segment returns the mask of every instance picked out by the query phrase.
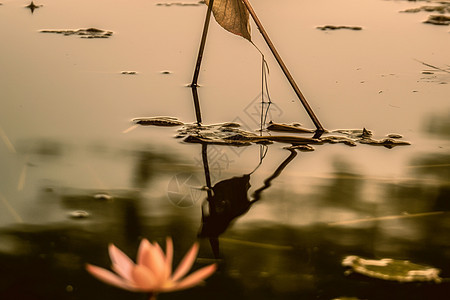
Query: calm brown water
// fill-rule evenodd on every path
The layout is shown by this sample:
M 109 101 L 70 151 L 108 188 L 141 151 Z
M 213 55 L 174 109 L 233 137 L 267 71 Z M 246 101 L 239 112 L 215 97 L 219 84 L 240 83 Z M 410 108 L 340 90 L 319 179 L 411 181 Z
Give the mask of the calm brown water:
M 248 195 L 232 194 L 232 199 L 249 199 L 275 173 L 271 186 L 261 192 L 261 198 L 219 236 L 220 269 L 199 288 L 163 295 L 159 299 L 205 299 L 213 296 L 219 299 L 325 299 L 352 297 L 359 299 L 444 299 L 450 290 L 447 280 L 441 283 L 400 283 L 346 275 L 340 261 L 349 254 L 373 259 L 390 258 L 405 260 L 441 269 L 441 277 L 450 278 L 449 152 L 450 118 L 449 27 L 421 23 L 433 12 L 399 13 L 406 9 L 420 7 L 427 2 L 365 0 L 321 1 L 274 1 L 252 0 L 252 4 L 311 106 L 327 129 L 370 129 L 378 140 L 395 132 L 412 145 L 389 148 L 360 144 L 353 148 L 342 144 L 316 145 L 314 152 L 298 152 L 294 158 L 280 143 L 270 144 L 260 166 L 260 145 L 244 147 L 209 145 L 206 150 L 212 186 L 227 179 L 250 174 Z M 85 262 L 108 267 L 107 244 L 114 243 L 134 258 L 141 237 L 162 242 L 167 235 L 174 238 L 176 263 L 196 239 L 201 225 L 202 208 L 208 193 L 199 189 L 206 185 L 201 144 L 187 144 L 175 138 L 177 128 L 139 127 L 123 134 L 135 117 L 174 116 L 187 123 L 196 121 L 190 88 L 185 87 L 191 80 L 207 6 L 156 5 L 161 1 L 46 1 L 32 14 L 23 1 L 1 1 L 0 14 L 0 299 L 146 299 L 145 295 L 127 293 L 100 283 L 84 271 Z M 243 39 L 227 33 L 212 20 L 200 77 L 199 95 L 204 123 L 239 122 L 246 130 L 257 130 L 260 118 L 261 58 L 257 50 Z M 268 118 L 280 123 L 300 123 L 309 128 L 314 128 L 252 23 L 254 43 L 264 52 L 270 68 L 269 85 L 273 105 Z M 92 39 L 38 32 L 44 29 L 72 29 L 97 28 L 114 32 L 110 38 Z M 201 250 L 194 269 L 208 263 L 215 257 L 207 239 L 201 238 Z M 343 30 L 323 31 L 315 28 L 326 25 L 362 26 L 362 31 Z M 226 188 L 237 191 L 237 184 Z

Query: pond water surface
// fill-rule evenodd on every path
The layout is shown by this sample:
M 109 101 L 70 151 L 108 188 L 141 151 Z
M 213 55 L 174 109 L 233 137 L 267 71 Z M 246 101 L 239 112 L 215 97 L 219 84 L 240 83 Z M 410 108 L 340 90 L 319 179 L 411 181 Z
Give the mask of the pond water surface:
M 113 243 L 134 259 L 142 237 L 162 244 L 171 235 L 175 246 L 175 264 L 197 239 L 201 246 L 194 270 L 216 261 L 219 268 L 203 285 L 188 290 L 158 295 L 158 299 L 409 299 L 445 299 L 450 291 L 450 180 L 450 84 L 450 26 L 422 23 L 437 11 L 401 12 L 427 5 L 449 5 L 422 1 L 344 0 L 339 1 L 253 0 L 252 4 L 309 103 L 326 129 L 370 130 L 374 139 L 381 140 L 395 133 L 411 145 L 389 148 L 367 144 L 322 143 L 311 145 L 315 151 L 284 149 L 289 143 L 255 144 L 240 147 L 186 142 L 176 137 L 181 126 L 169 127 L 141 126 L 132 129 L 134 117 L 171 116 L 188 125 L 196 121 L 191 89 L 186 86 L 191 80 L 207 6 L 196 2 L 165 3 L 158 0 L 110 1 L 42 0 L 32 12 L 23 1 L 2 0 L 0 10 L 0 299 L 148 299 L 144 294 L 126 292 L 99 282 L 85 271 L 86 262 L 109 268 L 108 243 Z M 258 135 L 261 117 L 261 55 L 250 43 L 221 29 L 212 19 L 201 70 L 198 91 L 204 124 L 239 123 L 244 131 Z M 372 259 L 392 258 L 440 269 L 441 282 L 401 282 L 348 273 L 341 261 L 351 255 Z M 268 82 L 272 104 L 266 120 L 289 124 L 302 123 L 304 128 L 315 128 L 252 23 L 253 41 L 265 55 L 270 71 Z M 360 30 L 319 30 L 326 26 L 360 27 Z M 201 220 L 215 208 L 220 217 Z M 311 139 L 313 134 L 290 134 Z M 214 194 L 214 208 L 206 199 Z

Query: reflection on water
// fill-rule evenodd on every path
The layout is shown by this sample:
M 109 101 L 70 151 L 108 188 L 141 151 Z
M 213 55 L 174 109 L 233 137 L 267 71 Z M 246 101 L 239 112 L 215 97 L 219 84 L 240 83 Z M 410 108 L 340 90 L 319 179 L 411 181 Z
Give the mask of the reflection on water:
M 117 2 L 49 1 L 32 15 L 15 1 L 4 1 L 0 8 L 0 30 L 2 34 L 0 88 L 0 299 L 146 299 L 146 295 L 118 290 L 95 280 L 84 270 L 87 262 L 109 268 L 106 246 L 111 242 L 133 257 L 142 238 L 162 242 L 172 235 L 176 249 L 188 249 L 198 237 L 202 246 L 194 270 L 217 260 L 220 269 L 202 287 L 160 296 L 160 299 L 332 299 L 347 297 L 359 299 L 446 299 L 450 288 L 450 226 L 448 82 L 448 28 L 421 24 L 430 14 L 422 9 L 414 14 L 398 14 L 413 7 L 408 1 L 367 1 L 362 8 L 359 1 L 296 1 L 252 3 L 324 125 L 331 131 L 327 134 L 353 139 L 363 136 L 363 127 L 372 129 L 377 141 L 396 137 L 375 135 L 397 132 L 412 144 L 391 149 L 363 144 L 349 148 L 342 139 L 314 144 L 315 152 L 298 153 L 311 149 L 301 144 L 284 150 L 277 133 L 271 132 L 273 144 L 232 147 L 207 142 L 185 143 L 172 137 L 172 128 L 129 127 L 129 120 L 139 116 L 177 116 L 186 123 L 166 117 L 164 125 L 177 126 L 196 121 L 190 89 L 184 86 L 192 72 L 205 6 L 196 2 L 164 3 L 157 1 Z M 240 124 L 245 131 L 258 138 L 259 118 L 260 58 L 251 47 L 211 24 L 198 91 L 204 124 Z M 370 259 L 394 258 L 441 269 L 442 283 L 396 283 L 354 274 L 345 276 L 341 261 L 350 254 Z M 266 55 L 271 71 L 269 82 L 276 112 L 272 116 L 276 125 L 308 120 L 275 65 Z M 108 28 L 115 32 L 109 39 L 81 39 L 38 33 L 43 28 Z M 320 24 L 353 25 L 364 28 L 360 31 L 317 31 Z M 336 131 L 332 128 L 360 128 L 358 137 Z M 138 76 L 121 76 L 121 70 L 137 70 Z M 174 264 L 180 262 L 182 253 L 175 253 Z M 161 70 L 172 70 L 170 76 L 161 76 Z M 255 30 L 255 44 L 263 45 Z M 141 123 L 161 121 L 140 118 Z M 311 142 L 310 131 L 303 136 Z
M 438 284 L 401 284 L 373 280 L 357 275 L 346 277 L 340 263 L 345 255 L 360 255 L 364 257 L 390 257 L 409 260 L 442 269 L 443 278 L 449 276 L 450 246 L 446 233 L 450 225 L 448 209 L 448 182 L 441 166 L 449 157 L 435 158 L 432 162 L 425 156 L 416 160 L 425 169 L 413 168 L 409 170 L 436 179 L 431 181 L 393 183 L 387 182 L 374 182 L 355 171 L 350 161 L 336 161 L 332 175 L 317 181 L 315 191 L 306 194 L 294 189 L 280 191 L 278 184 L 288 179 L 285 172 L 295 160 L 301 161 L 306 154 L 299 155 L 294 151 L 283 151 L 285 157 L 260 184 L 249 184 L 257 174 L 264 171 L 265 162 L 272 154 L 269 149 L 261 165 L 250 174 L 234 175 L 230 178 L 213 182 L 205 192 L 206 202 L 190 208 L 179 208 L 171 204 L 166 197 L 144 192 L 158 189 L 155 176 L 160 175 L 152 171 L 164 153 L 136 152 L 136 166 L 131 173 L 134 177 L 129 184 L 140 188 L 134 192 L 108 190 L 108 194 L 100 195 L 98 190 L 43 190 L 39 201 L 31 205 L 40 211 L 87 211 L 89 216 L 77 219 L 68 217 L 53 224 L 8 226 L 2 229 L 1 264 L 8 273 L 0 285 L 2 299 L 45 299 L 49 297 L 63 299 L 94 299 L 106 295 L 113 299 L 142 298 L 95 282 L 84 272 L 85 262 L 94 262 L 106 267 L 108 262 L 104 252 L 108 243 L 113 242 L 130 254 L 135 253 L 140 237 L 149 237 L 162 242 L 167 235 L 173 236 L 176 246 L 187 247 L 195 238 L 198 227 L 202 223 L 200 235 L 209 238 L 213 251 L 205 243 L 200 256 L 206 262 L 216 254 L 222 258 L 219 272 L 203 287 L 184 292 L 171 294 L 170 298 L 201 297 L 217 292 L 219 300 L 231 297 L 262 299 L 295 299 L 299 297 L 329 299 L 342 295 L 351 295 L 363 299 L 383 299 L 389 291 L 393 299 L 407 293 L 413 299 L 422 299 L 431 296 L 438 300 L 449 288 L 446 282 Z M 246 213 L 266 207 L 266 214 L 273 215 L 272 221 L 245 221 Z M 292 225 L 285 212 L 297 218 L 314 220 L 302 226 Z M 371 191 L 366 186 L 374 184 L 378 194 L 377 200 L 364 201 Z M 165 162 L 173 175 L 177 173 L 178 162 Z M 145 214 L 150 207 L 166 213 L 149 217 Z M 353 221 L 330 224 L 332 220 Z M 418 214 L 424 212 L 441 212 L 438 214 Z M 204 265 L 200 258 L 196 267 Z

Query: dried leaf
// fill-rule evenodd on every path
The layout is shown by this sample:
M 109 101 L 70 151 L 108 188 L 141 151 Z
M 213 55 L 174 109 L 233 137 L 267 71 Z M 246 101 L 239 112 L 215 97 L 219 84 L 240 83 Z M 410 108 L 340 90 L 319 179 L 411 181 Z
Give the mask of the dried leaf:
M 212 10 L 214 16 L 219 25 L 223 27 L 226 30 L 232 33 L 243 37 L 250 41 L 251 41 L 251 32 L 249 20 L 249 13 L 244 3 L 240 0 L 214 0 Z M 209 0 L 204 0 L 208 6 L 210 2 Z

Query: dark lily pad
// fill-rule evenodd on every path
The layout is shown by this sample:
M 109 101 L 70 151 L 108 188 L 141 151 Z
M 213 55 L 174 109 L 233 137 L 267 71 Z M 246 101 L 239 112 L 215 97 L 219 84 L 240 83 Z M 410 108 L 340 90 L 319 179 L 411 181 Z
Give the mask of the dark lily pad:
M 432 267 L 416 264 L 406 260 L 398 260 L 387 258 L 376 260 L 365 259 L 357 256 L 347 256 L 342 260 L 342 265 L 350 268 L 348 273 L 355 272 L 369 277 L 383 280 L 403 282 L 434 282 L 438 283 L 443 280 L 439 276 L 440 270 Z

